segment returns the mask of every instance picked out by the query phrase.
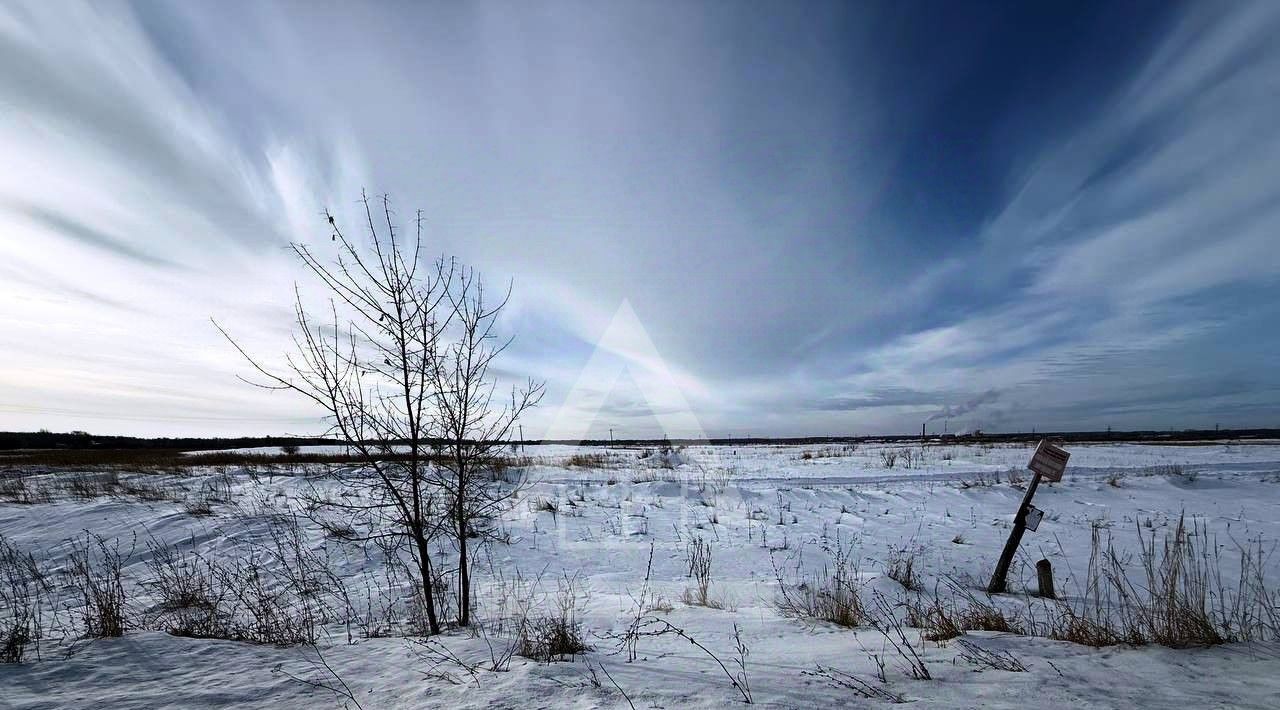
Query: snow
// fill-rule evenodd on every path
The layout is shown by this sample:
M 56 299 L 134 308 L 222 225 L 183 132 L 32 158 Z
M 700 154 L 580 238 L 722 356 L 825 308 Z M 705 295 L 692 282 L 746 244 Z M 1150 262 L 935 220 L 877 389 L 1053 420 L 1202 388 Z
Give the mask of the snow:
M 642 638 L 632 662 L 615 638 L 632 620 L 652 550 L 651 592 L 672 606 L 656 616 L 685 631 L 734 670 L 734 626 L 749 649 L 747 674 L 754 703 L 767 707 L 876 704 L 812 674 L 816 665 L 833 667 L 927 707 L 1275 707 L 1280 705 L 1280 644 L 1266 641 L 1187 649 L 1116 646 L 1098 649 L 1037 637 L 971 631 L 961 638 L 989 650 L 1006 650 L 1026 665 L 1026 673 L 984 669 L 964 660 L 960 642 L 929 643 L 908 629 L 933 679 L 912 679 L 880 632 L 786 619 L 774 609 L 779 569 L 822 564 L 824 546 L 852 545 L 866 596 L 878 592 L 893 602 L 907 592 L 884 572 L 893 550 L 913 549 L 924 590 L 944 589 L 954 580 L 980 596 L 1023 491 L 1005 478 L 1027 463 L 1032 446 L 930 446 L 921 465 L 885 467 L 880 451 L 903 449 L 901 444 L 862 444 L 853 451 L 836 446 L 691 447 L 669 458 L 651 450 L 548 446 L 523 449 L 525 488 L 501 522 L 511 542 L 493 544 L 476 565 L 480 617 L 493 614 L 505 580 L 542 578 L 538 599 L 549 604 L 566 575 L 579 591 L 580 621 L 594 650 L 572 661 L 545 664 L 515 657 L 508 672 L 480 672 L 476 683 L 463 671 L 423 660 L 421 647 L 404 638 L 349 638 L 342 623 L 329 624 L 318 650 L 363 708 L 458 707 L 630 707 L 652 707 L 723 707 L 743 702 L 716 661 L 678 636 Z M 1259 540 L 1268 552 L 1280 538 L 1280 445 L 1217 443 L 1200 446 L 1105 444 L 1066 447 L 1073 455 L 1064 482 L 1041 486 L 1034 502 L 1048 514 L 1038 530 L 1024 538 L 1002 606 L 1026 611 L 1046 602 L 1029 598 L 1035 559 L 1050 559 L 1061 595 L 1079 598 L 1095 530 L 1108 535 L 1121 555 L 1135 553 L 1139 533 L 1163 535 L 1184 515 L 1204 525 L 1221 547 L 1224 578 L 1237 574 L 1234 544 Z M 288 677 L 333 680 L 311 650 L 172 636 L 139 628 L 121 638 L 82 642 L 68 659 L 51 643 L 37 660 L 0 666 L 0 707 L 44 708 L 273 707 L 342 707 L 345 698 Z M 87 530 L 133 549 L 125 561 L 131 608 L 138 617 L 155 602 L 145 585 L 149 539 L 232 558 L 265 536 L 279 513 L 295 509 L 302 488 L 326 483 L 299 471 L 205 470 L 189 476 L 135 474 L 195 495 L 203 488 L 227 487 L 232 500 L 214 504 L 213 516 L 192 517 L 179 500 L 143 500 L 126 495 L 23 505 L 0 502 L 0 535 L 53 566 L 66 565 L 71 539 Z M 401 597 L 376 554 L 332 538 L 305 522 L 308 543 L 329 561 L 360 609 L 371 598 Z M 686 546 L 697 535 L 713 546 L 711 594 L 724 609 L 685 605 Z M 464 661 L 489 659 L 485 638 L 453 630 L 437 640 Z M 1272 589 L 1280 579 L 1280 558 L 1267 557 L 1264 570 Z M 885 684 L 876 680 L 875 654 L 886 660 Z M 554 501 L 555 514 L 535 502 Z

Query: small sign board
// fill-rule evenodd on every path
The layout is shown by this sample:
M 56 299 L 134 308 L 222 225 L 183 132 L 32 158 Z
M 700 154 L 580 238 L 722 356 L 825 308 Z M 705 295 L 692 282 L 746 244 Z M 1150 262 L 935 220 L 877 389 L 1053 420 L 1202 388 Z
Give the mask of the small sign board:
M 1028 466 L 1031 471 L 1039 474 L 1045 480 L 1055 482 L 1060 481 L 1070 456 L 1068 452 L 1050 443 L 1046 440 L 1042 440 L 1037 447 Z
M 1029 506 L 1024 520 L 1027 529 L 1033 532 L 1037 530 L 1039 525 L 1042 520 L 1045 512 L 1033 506 Z

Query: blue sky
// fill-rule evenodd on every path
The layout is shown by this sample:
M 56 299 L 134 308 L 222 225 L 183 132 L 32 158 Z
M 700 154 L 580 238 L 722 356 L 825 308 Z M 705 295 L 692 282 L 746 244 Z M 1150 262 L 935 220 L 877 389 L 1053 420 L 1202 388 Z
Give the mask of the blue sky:
M 518 336 L 503 369 L 546 378 L 549 395 L 525 426 L 535 436 L 566 422 L 592 435 L 689 435 L 863 434 L 980 428 L 991 430 L 1280 426 L 1280 42 L 1280 5 L 1271 2 L 989 3 L 899 3 L 508 3 L 3 3 L 0 14 L 0 338 L 0 429 L 71 429 L 142 434 L 310 433 L 317 415 L 293 398 L 250 390 L 234 377 L 245 369 L 207 321 L 213 315 L 263 355 L 286 348 L 292 283 L 320 297 L 283 249 L 290 240 L 326 244 L 325 206 L 352 222 L 359 190 L 391 194 L 402 214 L 425 210 L 431 251 L 455 255 L 516 290 L 504 327 Z M 690 413 L 675 426 L 653 415 L 676 402 Z

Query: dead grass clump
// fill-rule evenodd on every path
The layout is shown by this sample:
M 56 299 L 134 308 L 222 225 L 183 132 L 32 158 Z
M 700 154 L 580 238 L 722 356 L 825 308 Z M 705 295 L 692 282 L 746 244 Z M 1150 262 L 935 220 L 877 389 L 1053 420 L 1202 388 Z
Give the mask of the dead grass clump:
M 1055 640 L 1060 640 L 1096 648 L 1115 645 L 1126 642 L 1126 639 L 1107 623 L 1088 618 L 1066 608 L 1052 624 L 1048 637 Z
M 148 543 L 150 554 L 147 564 L 150 575 L 142 584 L 159 601 L 147 616 L 149 626 L 179 636 L 226 639 L 250 643 L 289 646 L 316 643 L 322 625 L 332 621 L 352 621 L 356 616 L 344 587 L 323 556 L 306 545 L 296 520 L 272 527 L 269 540 L 232 555 L 217 559 L 205 558 L 193 549 L 186 551 L 155 541 Z
M 922 637 L 927 640 L 939 643 L 961 636 L 963 631 L 953 612 L 944 605 L 936 593 L 927 599 L 920 594 L 906 602 L 906 623 L 910 626 L 920 629 Z
M 126 599 L 122 572 L 123 560 L 129 553 L 121 554 L 118 539 L 109 544 L 102 537 L 86 532 L 84 538 L 73 541 L 73 548 L 69 558 L 69 582 L 79 598 L 78 608 L 84 636 L 90 638 L 122 637 L 128 625 Z
M 590 650 L 582 631 L 582 625 L 578 618 L 578 608 L 580 597 L 575 578 L 565 576 L 560 581 L 551 613 L 535 619 L 524 619 L 520 629 L 518 655 L 545 663 L 563 660 L 569 660 Z
M 113 470 L 96 472 L 79 472 L 60 476 L 55 479 L 67 493 L 76 498 L 86 500 L 108 496 L 117 493 L 120 489 L 120 483 L 119 474 Z
M 30 646 L 35 645 L 37 649 L 41 637 L 43 612 L 46 608 L 48 585 L 42 572 L 30 553 L 24 553 L 0 535 L 0 663 L 18 663 L 23 660 Z
M 972 630 L 987 631 L 1023 635 L 1025 631 L 1024 627 L 1015 620 L 1011 620 L 1001 609 L 993 604 L 980 601 L 970 596 L 966 607 L 959 611 L 957 615 L 957 622 L 961 628 L 967 631 Z
M 558 502 L 549 498 L 542 497 L 530 501 L 530 507 L 533 512 L 545 512 L 550 513 L 553 519 L 558 521 L 558 515 L 560 510 L 560 506 Z
M 559 509 L 559 504 L 554 500 L 544 497 L 539 497 L 530 502 L 533 512 L 541 512 L 558 513 Z
M 1082 604 L 1062 607 L 1050 630 L 1051 637 L 1098 647 L 1124 642 L 1135 646 L 1150 643 L 1177 648 L 1276 638 L 1280 625 L 1280 597 L 1267 586 L 1263 570 L 1265 558 L 1260 541 L 1238 546 L 1240 574 L 1230 582 L 1222 577 L 1221 547 L 1199 521 L 1188 527 L 1181 516 L 1175 529 L 1158 542 L 1154 530 L 1146 535 L 1138 525 L 1139 553 L 1136 561 L 1114 549 L 1109 533 L 1104 542 L 1101 530 L 1095 527 Z M 1136 581 L 1129 571 L 1136 569 L 1141 577 Z
M 891 548 L 886 564 L 886 575 L 898 582 L 906 589 L 912 591 L 919 591 L 921 587 L 921 581 L 916 569 L 917 552 L 915 548 L 910 546 L 902 548 Z
M 565 467 L 570 468 L 605 468 L 609 466 L 611 462 L 610 458 L 604 453 L 578 453 L 570 456 L 565 462 Z
M 47 489 L 36 484 L 29 475 L 21 472 L 0 472 L 0 502 L 4 502 L 28 505 L 51 502 L 52 498 Z
M 982 488 L 993 486 L 997 483 L 997 477 L 993 474 L 989 477 L 980 472 L 974 472 L 974 479 L 965 479 L 960 481 L 958 485 L 961 489 Z
M 143 502 L 182 501 L 185 497 L 185 491 L 170 478 L 151 474 L 138 474 L 117 479 L 119 491 L 124 494 L 133 496 Z
M 924 600 L 918 595 L 906 604 L 906 620 L 908 625 L 921 629 L 923 637 L 927 640 L 939 642 L 954 638 L 966 631 L 987 631 L 1023 635 L 1027 633 L 1026 629 L 1017 619 L 1012 619 L 988 598 L 984 602 L 954 579 L 948 579 L 952 603 L 946 604 L 936 588 L 932 596 Z
M 1180 517 L 1177 528 L 1158 545 L 1153 531 L 1145 540 L 1139 528 L 1140 556 L 1146 579 L 1146 599 L 1136 602 L 1139 621 L 1146 629 L 1153 643 L 1173 647 L 1219 644 L 1238 639 L 1242 633 L 1249 633 L 1248 619 L 1244 625 L 1232 624 L 1238 615 L 1230 606 L 1232 597 L 1219 595 L 1227 592 L 1221 579 L 1217 545 L 1212 543 L 1203 524 L 1197 523 L 1190 529 L 1186 528 L 1184 517 Z M 1137 598 L 1139 590 L 1130 584 L 1120 589 Z M 1111 577 L 1118 580 L 1120 570 L 1113 568 Z M 1115 566 L 1115 556 L 1112 552 L 1108 557 Z M 1245 595 L 1235 594 L 1237 603 Z
M 581 624 L 559 616 L 547 616 L 532 621 L 526 625 L 524 634 L 521 638 L 519 655 L 535 660 L 548 663 L 554 661 L 571 659 L 590 650 L 581 633 Z
M 22 661 L 28 644 L 32 641 L 32 629 L 29 621 L 22 619 L 10 621 L 0 628 L 0 663 L 18 663 Z
M 213 515 L 213 508 L 209 501 L 205 500 L 191 500 L 184 504 L 183 508 L 185 513 L 192 516 L 199 517 L 204 517 Z
M 123 475 L 113 467 L 89 467 L 89 470 L 65 471 L 51 471 L 37 477 L 29 471 L 15 471 L 0 475 L 0 501 L 28 504 L 52 502 L 57 499 L 91 500 L 115 496 L 132 496 L 147 502 L 183 500 L 185 492 L 174 480 L 145 474 Z
M 1193 469 L 1191 470 L 1186 469 L 1180 464 L 1166 464 L 1153 466 L 1147 469 L 1149 475 L 1162 476 L 1170 478 L 1188 484 L 1195 483 L 1198 477 L 1198 472 Z
M 686 560 L 688 567 L 688 576 L 695 581 L 694 587 L 685 590 L 683 598 L 684 603 L 691 606 L 699 606 L 716 609 L 722 609 L 724 605 L 722 601 L 712 598 L 710 592 L 711 578 L 712 548 L 710 543 L 705 541 L 700 537 L 695 537 L 688 545 L 686 551 Z
M 230 590 L 224 583 L 227 574 L 216 565 L 203 559 L 193 552 L 182 552 L 175 547 L 153 540 L 148 542 L 150 556 L 146 563 L 151 577 L 142 582 L 142 586 L 152 592 L 158 601 L 150 613 L 149 625 L 176 636 L 199 638 L 235 638 L 234 623 L 229 605 Z
M 818 449 L 807 450 L 802 452 L 799 456 L 799 460 L 809 460 L 829 458 L 839 458 L 852 456 L 856 454 L 857 448 L 857 444 L 846 444 L 835 446 L 824 446 Z
M 823 544 L 830 561 L 810 576 L 803 571 L 803 558 L 798 556 L 793 574 L 786 577 L 775 560 L 773 566 L 779 589 L 774 605 L 780 615 L 809 622 L 826 622 L 849 628 L 861 626 L 867 621 L 867 612 L 860 596 L 861 582 L 854 549 L 837 539 L 834 545 Z

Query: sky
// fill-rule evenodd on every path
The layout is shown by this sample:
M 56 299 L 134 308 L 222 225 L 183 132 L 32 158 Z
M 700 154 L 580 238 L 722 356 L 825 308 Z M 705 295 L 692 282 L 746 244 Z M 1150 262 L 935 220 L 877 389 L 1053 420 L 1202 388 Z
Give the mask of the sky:
M 1280 426 L 1280 2 L 1270 2 L 414 2 L 0 2 L 0 430 L 74 430 L 154 436 L 308 434 L 323 430 L 319 413 L 295 396 L 246 386 L 247 365 L 211 324 L 212 317 L 268 362 L 288 349 L 295 282 L 308 300 L 325 295 L 286 249 L 290 241 L 330 249 L 325 208 L 358 236 L 360 191 L 389 196 L 400 219 L 424 211 L 428 251 L 456 257 L 514 293 L 500 327 L 516 338 L 499 365 L 504 376 L 545 379 L 548 395 L 524 423 L 526 437 L 863 435 L 913 432 L 1144 429 Z

